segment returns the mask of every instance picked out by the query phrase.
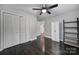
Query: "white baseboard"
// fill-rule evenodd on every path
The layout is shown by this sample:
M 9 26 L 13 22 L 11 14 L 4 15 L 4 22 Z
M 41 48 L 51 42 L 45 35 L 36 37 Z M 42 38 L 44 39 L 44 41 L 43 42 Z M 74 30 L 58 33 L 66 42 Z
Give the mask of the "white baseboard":
M 28 37 L 29 40 L 21 43 L 18 44 L 20 44 L 24 43 L 37 39 L 37 37 L 33 38 L 29 39 Z M 7 48 L 1 48 L 0 47 L 0 51 L 4 50 L 5 49 Z M 16 45 L 18 45 L 17 43 Z M 8 48 L 10 47 L 6 47 Z M 15 45 L 14 44 L 14 46 L 15 46 Z
M 3 49 L 0 49 L 1 52 Z
M 37 37 L 33 37 L 35 38 L 28 38 L 26 39 L 30 39 L 26 42 L 31 41 L 37 39 Z
M 45 37 L 52 39 L 50 36 L 45 35 Z
M 52 38 L 49 36 L 45 35 L 45 37 Z M 40 34 L 36 35 L 38 36 L 42 35 Z
M 53 41 L 59 42 L 61 41 L 55 40 L 52 39 L 52 37 L 46 35 L 44 36 L 53 40 Z

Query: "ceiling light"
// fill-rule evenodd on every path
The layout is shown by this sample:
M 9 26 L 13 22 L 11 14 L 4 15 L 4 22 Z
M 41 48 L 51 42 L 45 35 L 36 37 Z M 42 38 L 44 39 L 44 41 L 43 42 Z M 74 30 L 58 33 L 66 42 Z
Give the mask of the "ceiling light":
M 46 9 L 43 9 L 42 12 L 45 13 L 46 13 Z

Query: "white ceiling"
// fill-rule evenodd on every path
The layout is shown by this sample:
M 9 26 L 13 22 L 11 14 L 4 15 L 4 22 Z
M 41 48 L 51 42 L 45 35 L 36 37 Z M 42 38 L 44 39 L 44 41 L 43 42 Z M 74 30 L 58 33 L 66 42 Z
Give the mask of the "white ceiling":
M 5 7 L 3 6 L 8 7 L 15 8 L 19 10 L 33 14 L 37 16 L 41 19 L 41 18 L 45 18 L 51 16 L 59 15 L 59 14 L 73 10 L 78 9 L 79 7 L 79 5 L 77 4 L 58 4 L 58 7 L 54 8 L 48 11 L 51 11 L 52 14 L 50 15 L 46 13 L 45 13 L 41 15 L 39 15 L 40 11 L 36 10 L 32 10 L 32 8 L 41 8 L 43 6 L 40 4 L 9 4 L 11 5 L 7 4 L 3 4 L 5 5 L 0 5 L 1 6 Z M 47 6 L 51 6 L 53 4 L 47 4 Z

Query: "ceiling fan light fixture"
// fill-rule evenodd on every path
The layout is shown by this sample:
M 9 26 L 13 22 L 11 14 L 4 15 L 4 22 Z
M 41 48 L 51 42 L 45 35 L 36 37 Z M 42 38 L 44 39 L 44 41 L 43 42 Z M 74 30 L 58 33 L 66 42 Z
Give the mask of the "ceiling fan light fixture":
M 55 4 L 48 7 L 47 4 L 44 4 L 44 6 L 43 4 L 41 8 L 33 8 L 33 10 L 40 10 L 40 16 L 42 13 L 46 13 L 51 14 L 50 10 L 48 10 L 59 6 L 57 5 L 59 4 Z
M 46 13 L 47 10 L 46 9 L 42 9 L 42 13 Z

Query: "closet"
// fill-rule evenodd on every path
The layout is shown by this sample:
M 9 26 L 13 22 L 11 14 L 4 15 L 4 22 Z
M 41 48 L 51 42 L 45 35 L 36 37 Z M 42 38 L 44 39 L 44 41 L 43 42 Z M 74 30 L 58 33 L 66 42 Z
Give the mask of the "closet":
M 11 10 L 7 10 L 3 9 L 5 10 L 0 10 L 0 25 L 1 23 L 0 28 L 1 28 L 0 31 L 1 32 L 0 35 L 1 36 L 0 39 L 1 37 L 0 42 L 0 51 L 4 50 L 3 49 L 11 47 L 15 45 L 25 43 L 29 41 L 31 41 L 37 38 L 37 35 L 39 31 L 38 27 L 39 29 L 39 26 L 38 25 L 36 16 L 32 15 L 28 13 L 26 13 L 22 11 L 22 12 L 17 10 L 13 11 L 10 9 Z
M 15 45 L 22 43 L 25 41 L 25 33 L 26 35 L 25 30 L 25 22 L 24 24 L 25 21 L 22 16 L 20 16 L 12 12 L 5 11 L 1 10 L 1 49 L 3 49 L 14 46 Z

